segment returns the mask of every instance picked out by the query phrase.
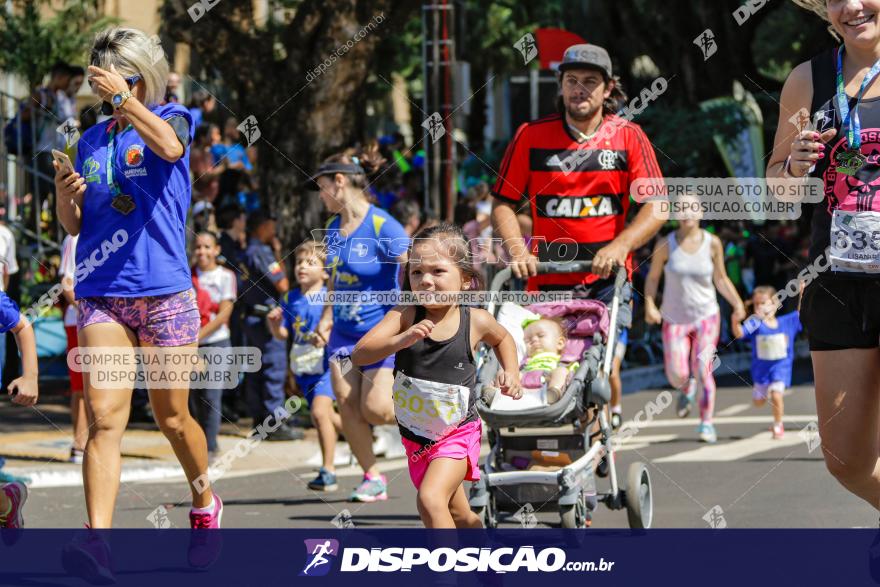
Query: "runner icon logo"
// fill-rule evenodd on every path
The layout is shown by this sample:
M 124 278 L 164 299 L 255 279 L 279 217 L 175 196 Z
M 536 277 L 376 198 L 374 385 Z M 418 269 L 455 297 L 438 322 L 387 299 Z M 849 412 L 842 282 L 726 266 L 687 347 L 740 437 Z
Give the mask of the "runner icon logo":
M 166 529 L 172 527 L 172 523 L 168 516 L 168 510 L 164 505 L 160 505 L 147 516 L 147 520 L 151 522 L 156 529 Z
M 331 357 L 330 362 L 336 362 L 340 370 L 342 375 L 346 375 L 350 371 L 352 367 L 352 362 L 350 357 L 350 353 L 344 350 L 340 350 Z
M 434 143 L 446 134 L 445 122 L 441 115 L 437 112 L 433 112 L 428 118 L 424 120 L 421 126 L 426 129 L 431 138 L 433 144 Z
M 536 57 L 538 53 L 537 44 L 534 37 L 531 33 L 527 33 L 519 39 L 514 46 L 519 50 L 523 57 L 524 61 L 524 65 L 526 65 Z
M 724 517 L 722 508 L 718 505 L 711 507 L 711 509 L 701 518 L 708 523 L 711 528 L 716 529 L 723 529 L 727 527 L 727 523 Z
M 715 35 L 711 29 L 706 29 L 694 39 L 693 44 L 697 45 L 703 55 L 704 61 L 706 61 L 716 53 L 718 49 L 718 45 L 715 41 Z
M 519 509 L 513 516 L 513 520 L 519 521 L 523 529 L 530 529 L 535 527 L 538 522 L 534 512 L 535 512 L 534 507 L 529 503 L 527 503 Z
M 332 519 L 331 524 L 339 529 L 343 529 L 354 528 L 355 524 L 353 523 L 352 516 L 351 512 L 347 509 L 343 509 Z
M 807 424 L 799 433 L 799 434 L 803 441 L 807 444 L 808 452 L 812 453 L 817 448 L 821 445 L 821 438 L 819 434 L 818 424 L 815 420 Z
M 702 350 L 698 355 L 699 364 L 705 368 L 711 368 L 712 372 L 716 371 L 720 365 L 721 361 L 717 353 L 717 348 L 713 345 Z
M 332 561 L 339 555 L 339 541 L 332 539 L 305 539 L 305 544 L 307 555 L 307 559 L 306 564 L 299 576 L 310 576 L 311 577 L 327 575 L 330 570 Z

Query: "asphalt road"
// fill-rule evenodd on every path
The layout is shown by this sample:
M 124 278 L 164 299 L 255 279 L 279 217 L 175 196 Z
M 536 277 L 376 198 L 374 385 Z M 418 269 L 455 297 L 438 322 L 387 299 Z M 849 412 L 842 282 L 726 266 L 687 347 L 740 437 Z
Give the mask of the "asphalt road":
M 812 386 L 796 385 L 786 399 L 786 438 L 770 440 L 770 408 L 752 408 L 750 388 L 742 385 L 719 388 L 716 409 L 717 445 L 705 445 L 696 441 L 696 418 L 678 419 L 671 406 L 646 425 L 617 454 L 618 474 L 624 478 L 629 464 L 639 460 L 648 464 L 654 491 L 654 528 L 708 528 L 711 524 L 733 528 L 831 528 L 876 527 L 876 514 L 872 508 L 842 489 L 826 470 L 819 448 L 810 449 L 810 434 L 800 432 L 816 419 Z M 339 491 L 320 494 L 306 489 L 306 483 L 315 473 L 307 468 L 219 480 L 215 488 L 225 501 L 224 527 L 255 528 L 329 527 L 344 523 L 360 527 L 419 527 L 414 489 L 409 479 L 404 459 L 382 461 L 389 483 L 389 500 L 370 504 L 348 503 L 346 498 L 361 476 L 354 467 L 340 468 Z M 187 526 L 189 499 L 186 485 L 181 479 L 159 482 L 122 484 L 114 523 L 115 527 Z M 33 488 L 25 513 L 28 527 L 83 527 L 85 512 L 82 488 Z M 531 504 L 534 517 L 502 520 L 502 526 L 519 526 L 523 519 L 550 527 L 560 523 L 555 503 Z M 612 511 L 601 504 L 594 515 L 593 527 L 627 528 L 626 511 Z M 629 394 L 624 397 L 624 415 L 629 418 L 657 397 L 658 390 Z M 598 479 L 600 491 L 607 489 L 607 479 Z

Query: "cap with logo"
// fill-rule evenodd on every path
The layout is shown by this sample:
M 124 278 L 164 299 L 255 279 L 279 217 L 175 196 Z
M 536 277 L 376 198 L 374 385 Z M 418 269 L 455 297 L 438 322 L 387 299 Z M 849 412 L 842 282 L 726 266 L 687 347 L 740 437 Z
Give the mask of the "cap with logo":
M 592 44 L 579 44 L 568 47 L 558 68 L 561 73 L 570 69 L 589 67 L 600 70 L 609 79 L 613 77 L 611 60 L 607 51 L 602 47 Z

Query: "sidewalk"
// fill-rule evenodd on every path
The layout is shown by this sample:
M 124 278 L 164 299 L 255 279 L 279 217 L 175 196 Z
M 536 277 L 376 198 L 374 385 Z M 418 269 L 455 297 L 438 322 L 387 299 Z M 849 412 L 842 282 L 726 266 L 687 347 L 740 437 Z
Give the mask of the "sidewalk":
M 0 397 L 0 456 L 6 459 L 3 474 L 29 478 L 31 487 L 73 487 L 82 485 L 81 466 L 67 462 L 71 445 L 71 424 L 67 399 L 59 389 L 42 389 L 39 404 L 33 408 L 25 408 L 12 404 L 6 396 Z M 183 474 L 168 442 L 155 425 L 131 423 L 122 441 L 122 482 L 153 481 L 167 479 L 183 479 Z M 314 464 L 316 470 L 319 463 L 319 451 L 315 429 L 307 429 L 304 440 L 287 442 L 262 442 L 244 456 L 235 458 L 224 476 L 232 477 L 308 467 Z M 222 423 L 219 441 L 221 455 L 235 450 L 237 444 L 250 434 L 249 421 L 243 419 L 236 425 L 226 422 Z M 346 443 L 339 443 L 338 460 L 348 461 L 349 450 Z

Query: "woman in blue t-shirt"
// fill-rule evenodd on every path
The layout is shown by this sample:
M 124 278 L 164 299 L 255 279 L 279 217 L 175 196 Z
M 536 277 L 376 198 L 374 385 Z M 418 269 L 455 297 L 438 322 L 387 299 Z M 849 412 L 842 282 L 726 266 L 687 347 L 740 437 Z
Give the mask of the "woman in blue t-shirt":
M 387 499 L 387 482 L 376 466 L 371 427 L 395 423 L 392 393 L 394 358 L 389 357 L 377 363 L 359 368 L 351 367 L 350 354 L 361 337 L 371 330 L 395 304 L 393 299 L 383 298 L 375 294 L 398 292 L 400 267 L 405 261 L 410 239 L 400 224 L 386 212 L 373 205 L 367 192 L 367 173 L 375 167 L 367 157 L 357 157 L 346 153 L 330 157 L 313 178 L 318 187 L 323 204 L 333 216 L 327 224 L 324 239 L 331 276 L 327 291 L 359 297 L 352 300 L 334 301 L 326 306 L 317 332 L 327 343 L 331 367 L 331 381 L 341 414 L 343 429 L 352 451 L 364 471 L 364 478 L 349 498 L 354 501 L 370 502 Z
M 99 356 L 112 361 L 85 375 L 89 433 L 83 467 L 90 528 L 110 528 L 120 478 L 120 442 L 127 423 L 134 382 L 145 381 L 157 423 L 170 442 L 190 483 L 194 503 L 190 515 L 192 528 L 218 527 L 223 504 L 206 483 L 208 464 L 205 434 L 189 413 L 187 372 L 181 366 L 194 358 L 200 324 L 185 247 L 185 221 L 190 203 L 189 146 L 194 132 L 190 112 L 178 104 L 162 105 L 168 68 L 162 49 L 140 30 L 115 28 L 97 34 L 91 51 L 89 81 L 113 118 L 86 131 L 79 141 L 74 173 L 70 173 L 56 163 L 57 214 L 64 228 L 72 235 L 80 234 L 76 253 L 75 296 L 79 301 L 78 335 L 80 348 L 103 347 Z M 206 550 L 191 550 L 189 559 L 197 565 L 206 564 Z M 132 365 L 138 361 L 144 366 L 141 377 Z M 109 346 L 120 356 L 106 357 Z M 164 348 L 163 354 L 145 349 Z

